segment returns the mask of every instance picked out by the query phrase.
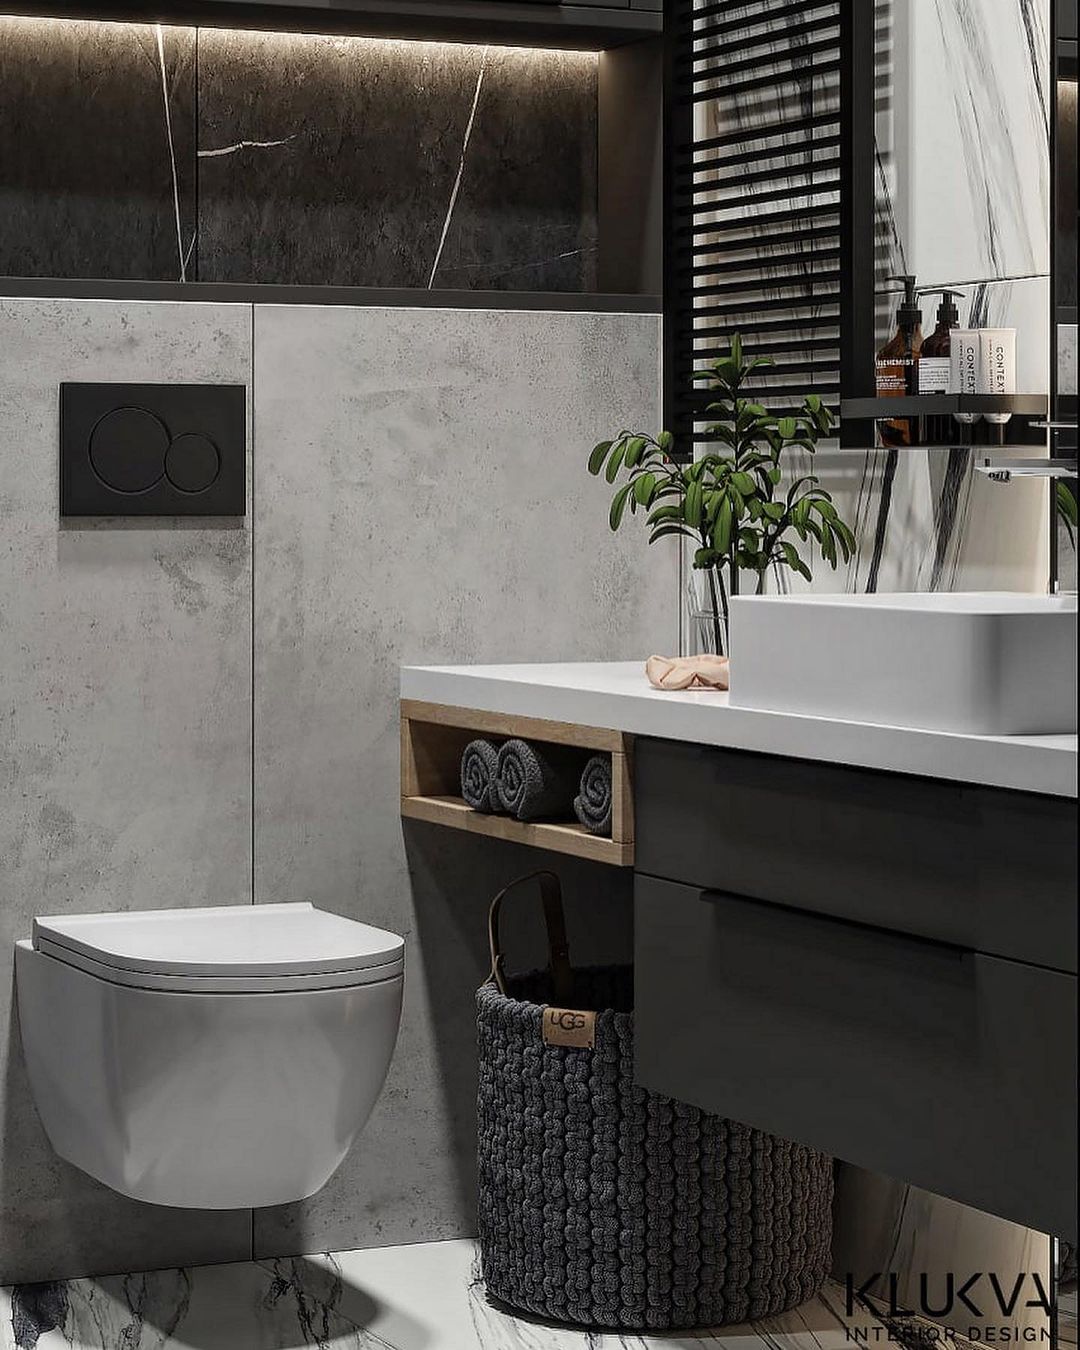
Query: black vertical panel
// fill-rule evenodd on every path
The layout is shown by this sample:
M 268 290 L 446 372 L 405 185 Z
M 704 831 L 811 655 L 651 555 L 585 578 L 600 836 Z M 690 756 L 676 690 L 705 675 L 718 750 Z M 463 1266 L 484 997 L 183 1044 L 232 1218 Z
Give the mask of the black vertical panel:
M 841 183 L 845 152 L 841 126 L 841 0 L 749 0 L 669 0 L 665 24 L 666 60 L 665 420 L 684 448 L 702 438 L 700 416 L 708 397 L 694 384 L 690 373 L 723 350 L 725 339 L 738 330 L 753 352 L 772 356 L 777 363 L 756 392 L 775 409 L 792 408 L 812 389 L 835 404 L 840 386 Z
M 840 228 L 842 271 L 847 279 L 841 311 L 841 385 L 845 397 L 873 397 L 875 390 L 874 370 L 875 338 L 875 24 L 874 7 L 863 0 L 841 0 L 841 81 L 839 106 L 841 118 L 842 182 Z M 866 444 L 866 424 L 853 423 L 850 433 L 851 444 Z

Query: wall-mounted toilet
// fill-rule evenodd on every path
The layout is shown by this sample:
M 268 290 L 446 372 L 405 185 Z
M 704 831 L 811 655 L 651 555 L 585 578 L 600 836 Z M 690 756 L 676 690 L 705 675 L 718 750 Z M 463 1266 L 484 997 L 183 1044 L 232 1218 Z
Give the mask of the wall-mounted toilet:
M 317 1191 L 338 1167 L 379 1097 L 392 1056 L 400 1020 L 405 942 L 398 936 L 299 903 L 36 918 L 31 939 L 16 943 L 17 998 L 24 1054 L 37 1109 L 55 1152 L 105 1184 L 132 1198 L 169 1206 L 219 1209 L 273 1205 L 301 1199 Z

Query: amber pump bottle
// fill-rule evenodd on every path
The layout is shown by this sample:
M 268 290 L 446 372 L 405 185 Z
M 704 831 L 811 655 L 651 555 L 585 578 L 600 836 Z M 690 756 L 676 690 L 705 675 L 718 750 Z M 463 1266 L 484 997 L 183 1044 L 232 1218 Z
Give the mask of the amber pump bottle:
M 946 288 L 932 288 L 922 294 L 940 293 L 941 298 L 936 317 L 936 328 L 923 341 L 918 363 L 917 381 L 919 395 L 950 393 L 951 365 L 951 335 L 953 330 L 959 327 L 959 312 L 953 298 L 964 293 Z M 948 445 L 955 437 L 952 420 L 948 414 L 932 413 L 923 418 L 921 442 L 930 445 Z
M 916 302 L 916 277 L 906 274 L 888 279 L 901 282 L 904 288 L 903 297 L 897 311 L 897 329 L 893 336 L 878 352 L 876 362 L 876 393 L 879 398 L 912 396 L 918 393 L 918 363 L 923 343 L 921 327 L 922 313 Z M 878 421 L 878 430 L 882 442 L 886 447 L 918 444 L 918 418 L 899 417 Z

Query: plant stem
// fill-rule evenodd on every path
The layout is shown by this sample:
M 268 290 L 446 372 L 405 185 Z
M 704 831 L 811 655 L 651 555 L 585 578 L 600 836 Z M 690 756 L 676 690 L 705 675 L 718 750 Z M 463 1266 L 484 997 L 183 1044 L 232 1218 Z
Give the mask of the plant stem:
M 716 567 L 710 566 L 707 570 L 714 629 L 714 640 L 717 655 L 723 655 L 722 630 L 721 626 L 717 590 L 718 573 Z M 723 578 L 719 576 L 721 594 L 723 594 Z M 727 605 L 725 596 L 724 605 L 724 614 L 726 619 Z

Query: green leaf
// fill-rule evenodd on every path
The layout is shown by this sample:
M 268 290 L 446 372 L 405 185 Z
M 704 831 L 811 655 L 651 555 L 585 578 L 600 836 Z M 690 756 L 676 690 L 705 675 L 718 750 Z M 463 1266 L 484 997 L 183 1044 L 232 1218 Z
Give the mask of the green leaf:
M 771 521 L 776 522 L 782 519 L 785 513 L 785 508 L 783 503 L 777 502 L 765 502 L 762 507 L 764 515 Z
M 642 506 L 647 506 L 651 504 L 652 496 L 655 486 L 655 476 L 649 472 L 645 472 L 633 481 L 633 490 L 635 501 Z
M 741 373 L 739 365 L 732 358 L 718 360 L 713 365 L 713 373 L 718 384 L 729 389 L 737 388 Z
M 813 580 L 809 569 L 800 557 L 794 546 L 784 541 L 780 546 L 783 558 L 789 568 L 795 571 L 809 581 Z
M 650 526 L 673 520 L 682 520 L 682 507 L 674 505 L 661 505 L 653 510 L 647 518 L 646 524 Z
M 666 430 L 661 430 L 657 437 L 657 444 L 660 450 L 665 454 L 670 453 L 674 442 L 674 438 L 671 432 Z
M 720 506 L 717 518 L 715 534 L 715 544 L 720 553 L 726 554 L 730 547 L 732 531 L 733 517 L 732 505 L 729 499 L 725 496 Z
M 647 443 L 647 438 L 639 435 L 632 438 L 628 443 L 625 456 L 625 464 L 627 468 L 634 467 L 639 461 Z
M 1058 480 L 1055 484 L 1055 501 L 1056 509 L 1065 526 L 1070 539 L 1073 540 L 1073 532 L 1078 526 L 1078 505 L 1075 497 L 1068 483 Z
M 780 418 L 777 424 L 777 429 L 780 436 L 784 441 L 790 441 L 797 435 L 797 427 L 796 420 L 791 417 Z
M 588 462 L 588 472 L 594 476 L 598 474 L 608 453 L 613 445 L 611 440 L 599 442 L 591 451 Z
M 685 522 L 693 528 L 697 528 L 701 522 L 704 493 L 700 482 L 694 479 L 688 486 L 684 503 L 683 516 Z
M 632 486 L 631 484 L 626 484 L 617 491 L 612 501 L 609 513 L 609 524 L 612 531 L 616 531 L 619 527 L 624 513 L 626 502 Z
M 688 537 L 692 537 L 691 533 L 684 526 L 678 525 L 664 525 L 653 531 L 649 540 L 650 545 L 667 536 L 676 535 Z
M 757 485 L 749 473 L 738 471 L 731 475 L 731 481 L 742 495 L 744 497 L 749 497 L 757 491 Z
M 623 438 L 616 445 L 607 464 L 605 475 L 608 484 L 614 484 L 624 460 L 629 443 L 627 439 Z

